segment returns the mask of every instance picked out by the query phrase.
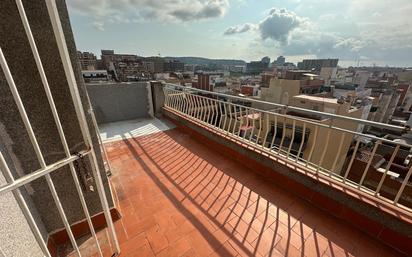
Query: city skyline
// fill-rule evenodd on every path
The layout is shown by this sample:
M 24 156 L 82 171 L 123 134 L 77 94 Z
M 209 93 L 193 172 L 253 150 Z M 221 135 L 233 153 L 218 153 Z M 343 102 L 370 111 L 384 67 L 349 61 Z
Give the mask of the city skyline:
M 155 1 L 127 0 L 115 3 L 105 0 L 95 0 L 87 3 L 77 0 L 68 0 L 68 6 L 78 50 L 91 51 L 98 55 L 101 49 L 114 49 L 118 52 L 136 54 L 144 56 L 196 56 L 210 58 L 241 59 L 246 61 L 257 60 L 267 55 L 273 59 L 279 55 L 284 55 L 288 61 L 297 62 L 305 58 L 340 58 L 339 65 L 344 66 L 370 65 L 412 67 L 412 22 L 407 16 L 412 10 L 412 3 L 406 0 L 395 0 L 395 2 L 320 0 L 268 1 L 242 0 L 184 1 Z M 402 6 L 402 8 L 391 8 L 394 6 Z

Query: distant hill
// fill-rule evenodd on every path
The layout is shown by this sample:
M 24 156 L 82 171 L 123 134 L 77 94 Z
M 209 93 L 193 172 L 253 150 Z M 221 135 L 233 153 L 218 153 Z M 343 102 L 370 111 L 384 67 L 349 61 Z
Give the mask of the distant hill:
M 166 60 L 178 60 L 186 64 L 193 65 L 197 64 L 198 65 L 208 65 L 212 64 L 223 65 L 244 65 L 247 63 L 246 62 L 242 60 L 226 59 L 212 59 L 200 57 L 165 57 Z

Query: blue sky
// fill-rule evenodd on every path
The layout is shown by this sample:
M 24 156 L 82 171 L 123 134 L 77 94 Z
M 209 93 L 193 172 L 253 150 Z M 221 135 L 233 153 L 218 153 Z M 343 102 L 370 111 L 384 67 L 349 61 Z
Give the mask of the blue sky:
M 166 56 L 197 56 L 213 58 L 224 58 L 249 60 L 255 60 L 267 55 L 273 59 L 280 55 L 285 55 L 288 61 L 296 62 L 303 58 L 339 58 L 341 66 L 356 65 L 359 60 L 361 65 L 369 65 L 412 66 L 412 0 L 289 0 L 132 0 L 67 0 L 72 25 L 78 49 L 84 51 L 91 51 L 99 55 L 101 49 L 113 49 L 119 53 L 131 53 L 147 56 L 157 55 Z

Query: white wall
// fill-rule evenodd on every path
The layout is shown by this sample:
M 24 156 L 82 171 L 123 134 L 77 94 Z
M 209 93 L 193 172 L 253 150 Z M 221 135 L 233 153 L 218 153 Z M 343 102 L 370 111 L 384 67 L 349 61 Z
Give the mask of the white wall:
M 37 243 L 25 218 L 19 206 L 12 193 L 8 193 L 0 196 L 0 257 L 32 257 L 43 256 L 40 248 Z M 4 177 L 0 171 L 0 185 L 4 185 L 6 182 Z

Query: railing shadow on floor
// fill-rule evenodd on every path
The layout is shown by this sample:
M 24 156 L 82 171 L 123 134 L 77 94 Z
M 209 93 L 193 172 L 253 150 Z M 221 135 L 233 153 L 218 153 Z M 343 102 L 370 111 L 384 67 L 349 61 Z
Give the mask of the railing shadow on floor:
M 334 247 L 348 255 L 353 254 L 354 247 L 339 239 L 339 235 L 315 223 L 320 221 L 310 216 L 302 217 L 301 210 L 292 208 L 295 197 L 275 187 L 269 187 L 262 177 L 254 173 L 244 174 L 227 167 L 222 160 L 234 163 L 234 161 L 220 156 L 210 159 L 210 154 L 189 145 L 178 136 L 168 132 L 155 134 L 156 140 L 151 135 L 151 140 L 128 138 L 123 140 L 133 157 L 174 206 L 181 211 L 186 218 L 192 221 L 194 226 L 203 234 L 205 239 L 213 246 L 218 246 L 222 243 L 181 203 L 187 199 L 202 212 L 236 244 L 239 249 L 249 256 L 255 256 L 262 245 L 266 245 L 267 251 L 271 255 L 276 245 L 282 243 L 282 254 L 288 256 L 291 250 L 297 247 L 291 245 L 291 240 L 299 240 L 301 246 L 299 250 L 301 256 L 309 255 L 309 250 L 315 249 L 315 256 L 321 256 L 326 252 L 325 245 L 320 245 L 318 238 L 327 239 L 327 246 L 330 252 L 334 256 Z M 149 166 L 154 165 L 163 176 L 184 195 L 183 200 L 178 200 L 157 175 Z M 249 235 L 257 232 L 257 238 L 250 244 L 247 239 Z M 269 248 L 267 247 L 268 233 L 269 228 L 273 231 Z M 279 221 L 281 215 L 287 215 L 287 225 Z M 258 228 L 253 228 L 255 220 L 262 220 Z M 150 165 L 143 160 L 140 155 L 145 155 L 150 161 Z M 241 234 L 239 227 L 246 224 L 245 233 Z M 312 231 L 310 236 L 305 234 L 309 227 Z M 309 236 L 314 237 L 308 245 L 307 240 Z M 313 215 L 322 214 L 321 210 L 315 211 Z M 342 224 L 339 229 L 350 225 Z M 160 141 L 162 150 L 158 151 Z M 303 202 L 299 198 L 297 202 Z M 156 148 L 156 152 L 151 151 Z M 222 186 L 220 181 L 224 181 Z M 201 197 L 207 191 L 206 195 Z M 214 193 L 217 188 L 218 192 Z

